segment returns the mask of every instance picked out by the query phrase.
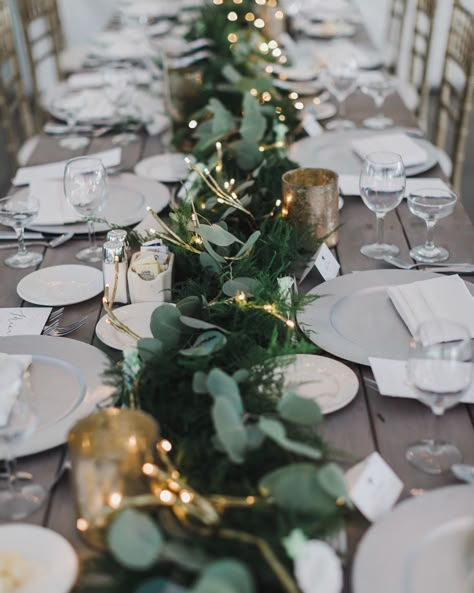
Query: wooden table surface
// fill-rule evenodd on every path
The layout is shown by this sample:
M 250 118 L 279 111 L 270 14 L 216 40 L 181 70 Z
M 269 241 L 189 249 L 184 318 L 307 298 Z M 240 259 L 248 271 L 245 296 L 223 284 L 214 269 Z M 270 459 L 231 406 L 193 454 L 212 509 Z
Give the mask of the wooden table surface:
M 381 397 L 371 381 L 373 377 L 370 368 L 349 363 L 359 377 L 360 385 L 357 397 L 345 408 L 326 417 L 319 431 L 330 445 L 361 458 L 377 450 L 405 483 L 403 497 L 410 496 L 414 489 L 431 489 L 455 482 L 451 475 L 435 476 L 424 475 L 408 464 L 404 457 L 405 447 L 415 440 L 431 436 L 433 432 L 434 418 L 430 410 L 420 402 L 396 398 Z M 365 258 L 359 251 L 361 245 L 375 238 L 375 217 L 358 198 L 348 197 L 341 212 L 342 227 L 339 242 L 336 250 L 343 274 L 356 270 L 387 268 L 387 264 Z M 26 521 L 50 527 L 65 536 L 82 555 L 88 550 L 79 537 L 75 528 L 75 516 L 71 489 L 67 473 L 50 493 L 46 504 Z M 472 225 L 460 203 L 454 215 L 440 222 L 436 232 L 439 243 L 449 247 L 453 261 L 471 261 L 474 253 L 474 234 Z M 473 406 L 459 405 L 446 413 L 441 422 L 441 436 L 457 445 L 461 450 L 467 463 L 474 463 Z M 386 217 L 386 238 L 401 247 L 401 257 L 407 258 L 409 249 L 424 237 L 424 222 L 409 213 L 404 203 Z M 101 347 L 94 333 L 94 328 L 101 315 L 101 296 L 86 302 L 66 307 L 61 324 L 66 324 L 85 314 L 89 316 L 87 324 L 67 338 L 83 341 Z M 94 153 L 111 147 L 111 140 L 108 136 L 93 140 L 84 152 L 77 153 L 60 148 L 56 138 L 43 135 L 31 159 L 30 164 L 40 164 L 72 157 L 84 153 Z M 31 471 L 39 482 L 47 486 L 61 466 L 66 453 L 65 447 L 61 446 L 43 453 L 20 459 L 19 469 Z M 0 307 L 12 307 L 26 305 L 15 293 L 18 281 L 33 270 L 13 270 L 0 263 Z M 130 170 L 142 158 L 159 153 L 164 150 L 159 137 L 143 136 L 136 142 L 123 148 L 123 169 Z M 78 263 L 74 256 L 78 249 L 86 245 L 87 239 L 81 236 L 56 249 L 44 249 L 44 260 L 40 267 Z M 405 108 L 397 94 L 386 99 L 385 113 L 393 118 L 398 126 L 416 126 L 414 118 Z M 373 111 L 373 101 L 369 98 L 357 92 L 348 102 L 346 114 L 358 124 Z M 430 176 L 442 175 L 437 167 L 424 175 Z

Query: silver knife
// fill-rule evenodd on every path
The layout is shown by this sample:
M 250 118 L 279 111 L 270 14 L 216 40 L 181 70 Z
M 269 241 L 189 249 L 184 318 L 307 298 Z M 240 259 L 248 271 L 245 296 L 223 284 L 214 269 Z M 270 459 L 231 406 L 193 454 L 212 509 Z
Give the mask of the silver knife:
M 12 231 L 1 231 L 0 234 L 0 240 L 15 240 L 17 237 L 16 233 Z M 44 239 L 44 235 L 41 233 L 35 232 L 25 231 L 24 236 L 24 238 L 28 240 L 39 239 Z
M 429 266 L 423 269 L 425 271 L 440 273 L 446 273 L 469 274 L 474 274 L 474 265 L 470 266 L 450 266 L 446 265 L 447 266 L 432 267 Z

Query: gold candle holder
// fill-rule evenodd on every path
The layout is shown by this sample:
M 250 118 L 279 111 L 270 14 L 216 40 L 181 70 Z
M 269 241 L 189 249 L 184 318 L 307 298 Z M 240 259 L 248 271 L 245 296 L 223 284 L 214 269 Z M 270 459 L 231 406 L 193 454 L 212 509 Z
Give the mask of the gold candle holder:
M 149 478 L 141 471 L 145 463 L 155 463 L 154 451 L 159 434 L 159 429 L 155 420 L 147 414 L 137 410 L 110 408 L 94 413 L 79 421 L 69 433 L 68 442 L 72 465 L 72 477 L 77 513 L 76 525 L 83 538 L 90 544 L 101 549 L 105 549 L 105 531 L 114 513 L 125 505 L 127 501 L 152 492 L 152 486 Z
M 338 174 L 328 169 L 310 168 L 302 168 L 288 171 L 282 176 L 283 208 L 282 212 L 287 214 L 288 218 L 303 224 L 311 224 L 314 229 L 314 238 L 319 239 L 325 238 L 325 243 L 330 247 L 335 246 L 338 241 L 339 209 Z

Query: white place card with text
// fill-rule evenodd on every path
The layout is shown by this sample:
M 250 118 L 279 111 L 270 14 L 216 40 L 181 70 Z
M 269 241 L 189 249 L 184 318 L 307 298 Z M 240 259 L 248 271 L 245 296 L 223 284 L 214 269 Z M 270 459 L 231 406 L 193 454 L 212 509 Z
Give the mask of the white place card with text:
M 0 336 L 31 335 L 40 335 L 50 314 L 52 309 L 49 307 L 25 307 L 21 308 L 0 308 Z
M 364 460 L 347 471 L 345 475 L 346 483 L 352 502 L 366 518 L 373 522 L 392 509 L 403 489 L 403 483 L 378 452 L 374 452 Z
M 309 274 L 314 269 L 317 271 L 324 281 L 327 281 L 337 277 L 340 269 L 340 264 L 324 242 L 318 249 L 315 255 L 312 257 L 300 278 L 299 283 L 301 283 Z

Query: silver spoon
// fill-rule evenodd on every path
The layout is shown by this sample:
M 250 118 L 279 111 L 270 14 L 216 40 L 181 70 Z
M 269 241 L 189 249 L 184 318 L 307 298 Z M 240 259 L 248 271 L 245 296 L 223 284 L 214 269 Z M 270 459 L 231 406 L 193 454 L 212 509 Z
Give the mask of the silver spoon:
M 455 477 L 462 481 L 470 484 L 474 484 L 474 466 L 467 464 L 454 464 L 451 466 L 451 470 Z
M 50 241 L 38 241 L 25 243 L 25 246 L 28 247 L 42 246 L 54 248 L 59 246 L 65 243 L 71 239 L 74 235 L 74 233 L 70 232 L 59 235 Z M 0 244 L 0 249 L 9 249 L 18 247 L 18 243 Z
M 458 263 L 448 262 L 432 262 L 434 263 L 421 262 L 413 263 L 404 261 L 400 258 L 394 256 L 386 255 L 383 259 L 388 263 L 393 265 L 398 268 L 407 270 L 414 269 L 418 267 L 435 267 L 444 268 L 442 267 L 457 268 L 467 267 L 469 268 L 474 267 L 474 264 L 465 262 Z

